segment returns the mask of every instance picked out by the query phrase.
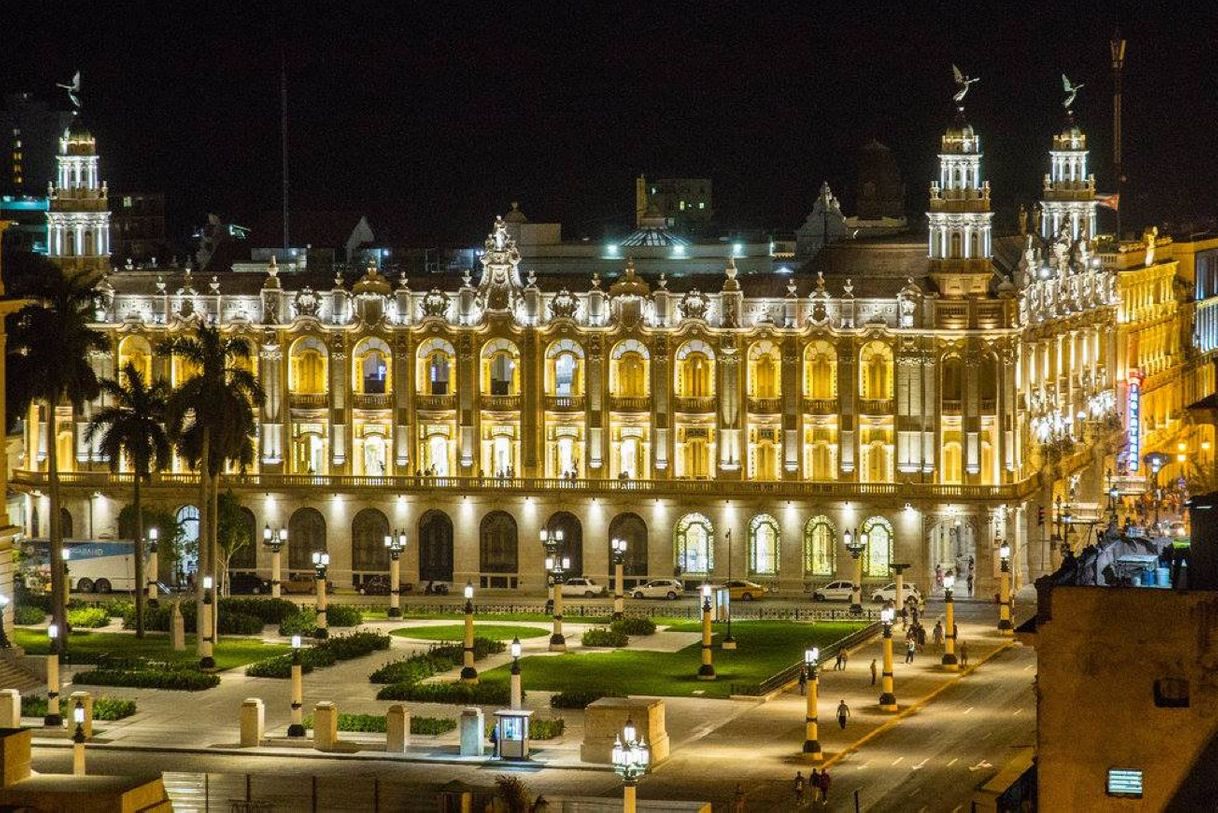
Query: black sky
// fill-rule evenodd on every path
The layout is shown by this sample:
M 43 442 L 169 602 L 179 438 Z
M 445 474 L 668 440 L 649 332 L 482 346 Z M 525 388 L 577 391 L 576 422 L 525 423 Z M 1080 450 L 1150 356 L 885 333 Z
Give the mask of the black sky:
M 1111 107 L 1107 39 L 1118 23 L 1129 42 L 1125 90 L 1127 224 L 1183 219 L 1214 213 L 1218 173 L 1214 144 L 1218 89 L 1214 18 L 1197 16 L 1209 3 L 1166 4 L 961 2 L 645 3 L 393 3 L 389 2 L 99 3 L 11 3 L 0 22 L 0 87 L 54 98 L 53 84 L 83 70 L 86 121 L 96 134 L 112 191 L 166 191 L 174 237 L 182 237 L 211 210 L 244 223 L 280 205 L 279 62 L 286 45 L 289 77 L 293 207 L 391 211 L 411 242 L 476 240 L 513 199 L 535 220 L 562 220 L 567 236 L 600 234 L 603 223 L 631 218 L 634 174 L 710 176 L 718 210 L 726 223 L 792 229 L 801 222 L 822 179 L 828 181 L 852 209 L 856 149 L 874 136 L 892 147 L 905 174 L 911 211 L 921 211 L 939 134 L 951 119 L 951 61 L 983 79 L 968 96 L 968 116 L 983 138 L 985 166 L 998 205 L 1009 208 L 1038 195 L 1050 135 L 1062 122 L 1060 72 L 1087 84 L 1076 105 L 1102 189 L 1111 186 Z

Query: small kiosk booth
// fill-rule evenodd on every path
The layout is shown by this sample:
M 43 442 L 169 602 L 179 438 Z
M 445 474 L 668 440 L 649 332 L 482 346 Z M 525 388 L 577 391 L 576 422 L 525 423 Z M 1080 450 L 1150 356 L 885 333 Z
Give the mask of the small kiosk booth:
M 514 760 L 528 760 L 530 751 L 529 738 L 529 721 L 534 711 L 523 709 L 505 709 L 494 712 L 499 732 L 498 745 L 500 758 Z

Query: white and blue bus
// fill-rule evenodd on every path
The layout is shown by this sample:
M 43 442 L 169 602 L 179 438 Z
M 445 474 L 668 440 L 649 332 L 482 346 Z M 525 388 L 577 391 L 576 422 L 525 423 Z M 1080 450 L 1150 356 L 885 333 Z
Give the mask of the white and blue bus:
M 132 542 L 117 540 L 64 540 L 64 546 L 68 569 L 69 591 L 107 593 L 114 591 L 132 591 L 136 588 L 135 575 L 134 546 Z M 23 564 L 22 569 L 26 586 L 33 590 L 49 590 L 50 577 L 49 556 L 49 542 L 45 539 L 33 539 L 22 542 Z

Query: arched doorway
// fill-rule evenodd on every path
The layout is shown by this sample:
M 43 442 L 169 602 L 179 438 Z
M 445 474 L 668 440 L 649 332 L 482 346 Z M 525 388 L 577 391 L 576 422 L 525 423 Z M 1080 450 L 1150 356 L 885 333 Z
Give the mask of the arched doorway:
M 566 575 L 571 577 L 584 575 L 582 555 L 582 525 L 578 518 L 569 512 L 559 511 L 550 517 L 545 526 L 551 532 L 561 531 L 563 535 L 563 546 L 559 556 L 566 555 L 570 560 L 569 567 Z
M 419 567 L 419 582 L 451 582 L 453 578 L 453 525 L 451 520 L 444 512 L 434 509 L 426 512 L 420 519 L 418 525 Z
M 517 582 L 518 562 L 518 539 L 516 522 L 512 516 L 502 511 L 492 511 L 483 518 L 480 528 L 480 556 L 481 586 L 492 588 L 514 588 Z
M 643 519 L 634 513 L 624 513 L 614 517 L 609 526 L 608 537 L 610 541 L 619 538 L 625 540 L 627 545 L 623 566 L 624 580 L 626 587 L 632 587 L 646 580 L 648 575 L 648 534 L 647 527 Z M 612 562 L 611 547 L 609 561 Z
M 949 517 L 941 520 L 931 527 L 928 538 L 930 559 L 929 563 L 932 576 L 932 590 L 941 594 L 942 588 L 941 575 L 951 571 L 956 577 L 956 583 L 952 591 L 959 596 L 967 595 L 967 576 L 971 562 L 975 567 L 976 547 L 976 529 L 970 520 L 957 517 Z
M 382 512 L 374 508 L 365 508 L 358 512 L 352 520 L 351 533 L 352 554 L 351 554 L 353 583 L 358 586 L 366 575 L 387 572 L 389 568 L 389 556 L 383 540 L 391 532 L 388 520 Z
M 66 507 L 61 507 L 60 512 L 61 534 L 63 539 L 74 538 L 74 528 L 72 515 Z
M 326 552 L 326 527 L 324 518 L 320 512 L 310 507 L 303 507 L 294 512 L 289 521 L 289 538 L 288 547 L 289 571 L 311 570 L 313 568 L 312 555 L 313 551 Z

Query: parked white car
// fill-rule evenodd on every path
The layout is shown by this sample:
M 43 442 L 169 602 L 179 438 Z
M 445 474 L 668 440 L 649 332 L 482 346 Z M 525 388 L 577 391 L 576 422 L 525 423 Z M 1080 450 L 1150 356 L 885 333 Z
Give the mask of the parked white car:
M 872 592 L 871 599 L 874 602 L 882 602 L 895 601 L 896 591 L 896 585 L 894 581 L 887 585 Z M 924 598 L 917 587 L 912 584 L 907 583 L 903 585 L 903 601 L 913 595 L 920 606 L 925 603 Z
M 812 596 L 813 601 L 851 601 L 853 589 L 852 583 L 848 580 L 836 580 L 814 590 Z
M 673 579 L 656 579 L 634 588 L 631 594 L 635 599 L 659 599 L 676 600 L 684 593 L 684 586 L 680 581 Z
M 607 595 L 607 586 L 595 583 L 592 579 L 585 577 L 576 577 L 569 579 L 562 584 L 561 593 L 562 597 L 583 597 L 590 598 Z

